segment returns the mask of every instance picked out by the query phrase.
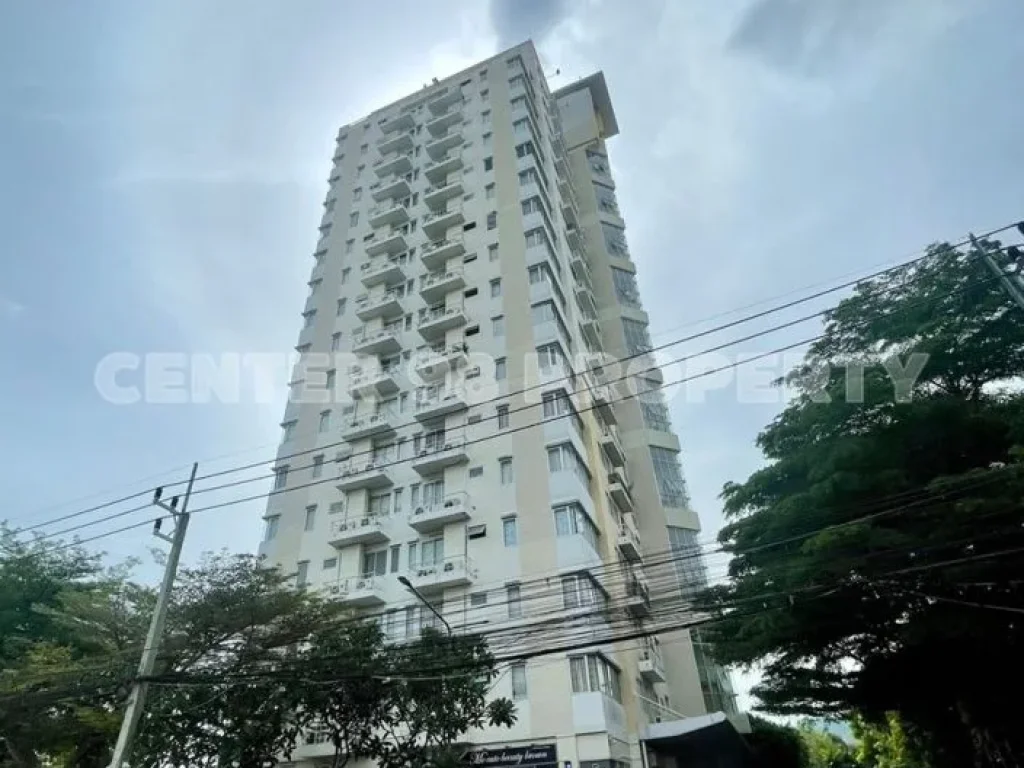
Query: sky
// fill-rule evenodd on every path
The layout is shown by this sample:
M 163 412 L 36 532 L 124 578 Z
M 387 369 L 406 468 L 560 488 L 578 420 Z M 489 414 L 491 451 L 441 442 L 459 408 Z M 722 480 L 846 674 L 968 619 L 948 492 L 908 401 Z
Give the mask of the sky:
M 665 343 L 804 292 L 908 258 L 925 245 L 1024 219 L 1023 5 L 1015 0 L 670 0 L 546 2 L 515 0 L 365 3 L 183 0 L 147 3 L 98 0 L 92 3 L 0 4 L 0 307 L 0 458 L 7 519 L 50 532 L 123 510 L 123 505 L 46 526 L 49 520 L 161 482 L 182 481 L 195 460 L 202 474 L 274 457 L 285 394 L 228 404 L 109 404 L 93 383 L 98 363 L 109 354 L 289 352 L 296 340 L 337 128 L 438 78 L 531 37 L 555 88 L 599 69 L 605 72 L 621 133 L 609 141 L 611 164 L 655 344 Z M 784 372 L 782 360 L 743 380 L 668 392 L 693 502 L 709 541 L 722 523 L 722 483 L 742 480 L 762 462 L 754 438 L 784 404 L 763 382 Z M 253 552 L 262 532 L 262 504 L 255 500 L 194 515 L 185 558 L 216 548 Z M 764 321 L 666 350 L 676 358 L 827 305 L 820 301 Z M 144 556 L 154 541 L 145 527 L 95 542 L 113 557 Z M 260 482 L 196 496 L 194 508 L 267 491 L 266 466 L 239 475 Z M 759 354 L 815 334 L 814 324 L 735 346 L 734 356 Z M 80 531 L 84 537 L 152 516 L 142 510 Z M 669 381 L 710 362 L 668 368 Z

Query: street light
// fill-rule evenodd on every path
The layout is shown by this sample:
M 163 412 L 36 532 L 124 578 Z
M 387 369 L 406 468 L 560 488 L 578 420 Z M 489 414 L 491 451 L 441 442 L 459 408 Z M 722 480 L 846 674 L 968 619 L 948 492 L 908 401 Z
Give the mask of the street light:
M 424 605 L 443 623 L 447 631 L 447 635 L 451 638 L 452 632 L 452 627 L 442 615 L 412 584 L 406 576 L 400 575 L 398 578 L 399 583 L 405 587 Z

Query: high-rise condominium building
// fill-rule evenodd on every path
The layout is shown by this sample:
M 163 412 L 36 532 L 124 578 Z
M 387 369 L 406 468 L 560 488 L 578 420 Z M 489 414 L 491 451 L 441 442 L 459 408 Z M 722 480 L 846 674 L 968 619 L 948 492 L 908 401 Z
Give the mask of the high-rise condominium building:
M 651 344 L 605 144 L 619 131 L 604 78 L 600 72 L 551 93 L 532 43 L 523 44 L 411 95 L 339 130 L 297 350 L 303 357 L 294 374 L 279 457 L 261 552 L 310 589 L 319 589 L 377 618 L 396 643 L 438 621 L 399 581 L 406 576 L 455 629 L 487 634 L 494 654 L 565 649 L 507 667 L 493 690 L 516 701 L 519 721 L 513 728 L 469 734 L 481 749 L 532 745 L 556 760 L 580 765 L 642 764 L 636 737 L 649 723 L 733 708 L 726 676 L 700 654 L 697 638 L 685 630 L 652 634 L 688 618 L 681 602 L 703 576 L 694 553 L 699 522 L 689 503 L 667 407 L 657 388 L 661 373 L 649 368 Z M 311 760 L 330 751 L 312 732 L 293 760 Z M 614 360 L 627 360 L 635 374 L 623 377 Z

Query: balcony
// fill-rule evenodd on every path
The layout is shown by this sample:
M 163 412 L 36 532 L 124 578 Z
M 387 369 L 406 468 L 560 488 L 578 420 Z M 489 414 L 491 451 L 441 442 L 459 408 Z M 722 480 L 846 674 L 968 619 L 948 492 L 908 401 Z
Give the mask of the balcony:
M 450 173 L 460 170 L 463 166 L 463 161 L 461 153 L 457 152 L 451 152 L 433 161 L 426 164 L 424 168 L 424 174 L 431 184 L 440 184 L 444 182 Z
M 570 255 L 570 266 L 574 276 L 577 280 L 592 290 L 593 281 L 591 271 L 580 247 L 571 248 Z
M 626 597 L 625 604 L 626 610 L 636 618 L 648 618 L 651 613 L 651 606 L 649 589 L 646 583 L 637 576 L 630 578 L 626 585 Z
M 372 437 L 384 437 L 393 435 L 399 422 L 397 415 L 387 409 L 383 409 L 377 413 L 357 419 L 353 419 L 342 427 L 341 432 L 342 439 L 349 442 Z
M 370 288 L 380 284 L 385 284 L 398 282 L 406 280 L 404 270 L 406 266 L 405 260 L 399 258 L 383 258 L 375 259 L 362 263 L 360 270 L 360 278 L 364 287 Z
M 465 246 L 461 237 L 445 239 L 439 239 L 426 244 L 421 248 L 421 260 L 426 268 L 430 270 L 442 269 L 450 258 L 460 256 L 465 253 Z
M 364 245 L 367 255 L 372 257 L 384 254 L 390 254 L 394 255 L 406 250 L 408 247 L 405 238 L 405 233 L 399 230 L 391 232 L 375 232 L 372 237 L 364 241 Z
M 582 281 L 576 280 L 573 285 L 576 302 L 582 311 L 596 314 L 598 308 L 591 287 Z
M 436 564 L 421 564 L 408 572 L 408 577 L 413 587 L 424 592 L 442 590 L 450 588 L 469 585 L 473 583 L 477 576 L 476 568 L 466 556 L 461 555 L 448 558 Z
M 461 126 L 456 126 L 443 135 L 427 143 L 424 148 L 428 156 L 433 160 L 437 160 L 446 155 L 451 150 L 461 146 L 463 142 L 463 138 L 461 130 Z
M 625 457 L 624 450 L 616 429 L 613 427 L 605 427 L 599 437 L 599 442 L 602 449 L 613 466 L 620 467 L 625 466 Z
M 369 576 L 361 578 L 351 578 L 339 581 L 324 587 L 329 597 L 355 607 L 374 607 L 383 605 L 385 601 L 382 578 Z
M 400 388 L 397 378 L 397 366 L 390 369 L 359 370 L 357 369 L 350 373 L 349 393 L 354 394 L 365 394 L 371 392 L 382 396 L 386 396 L 397 392 Z
M 462 172 L 457 172 L 436 185 L 427 187 L 423 193 L 423 202 L 433 211 L 443 209 L 449 199 L 462 196 L 463 192 Z
M 429 341 L 443 338 L 447 331 L 466 324 L 467 318 L 464 306 L 460 304 L 455 306 L 426 309 L 420 311 L 417 329 L 423 338 Z
M 409 213 L 407 208 L 400 202 L 398 198 L 393 198 L 370 209 L 368 219 L 371 226 L 375 228 L 391 225 L 391 226 L 403 224 L 409 220 Z
M 414 371 L 423 381 L 431 381 L 444 378 L 446 373 L 466 364 L 468 359 L 466 344 L 457 344 L 446 346 L 442 343 L 422 351 L 414 360 Z
M 402 314 L 401 296 L 395 291 L 386 291 L 375 296 L 367 295 L 359 296 L 356 300 L 355 313 L 359 319 L 365 322 L 378 317 L 387 317 Z
M 469 457 L 465 437 L 461 435 L 435 434 L 432 444 L 421 448 L 411 461 L 412 469 L 421 475 L 427 476 L 435 474 L 450 466 L 454 466 L 468 461 Z M 423 443 L 427 442 L 431 435 L 426 435 Z
M 394 175 L 399 175 L 411 172 L 413 167 L 412 162 L 412 152 L 402 152 L 400 153 L 394 153 L 380 158 L 373 163 L 373 168 L 379 179 Z
M 601 347 L 601 336 L 600 327 L 597 316 L 594 312 L 586 310 L 581 307 L 579 322 L 581 330 L 586 338 L 592 346 Z
M 651 683 L 660 683 L 668 681 L 659 644 L 652 638 L 645 638 L 640 650 L 640 657 L 638 661 L 638 670 L 642 678 Z
M 450 106 L 459 102 L 463 99 L 462 93 L 460 88 L 447 88 L 427 102 L 427 106 L 432 115 L 439 115 L 445 112 Z
M 353 333 L 352 346 L 352 351 L 357 354 L 376 355 L 394 354 L 402 349 L 400 332 L 394 329 L 385 328 L 374 331 L 368 331 L 364 328 L 359 328 Z
M 410 193 L 410 186 L 408 180 L 402 175 L 394 175 L 394 176 L 382 179 L 370 185 L 371 196 L 375 202 L 379 202 L 391 198 L 402 198 L 407 197 Z
M 624 559 L 630 562 L 640 562 L 642 558 L 642 546 L 636 529 L 634 520 L 632 515 L 627 515 L 622 518 L 619 525 L 617 537 L 617 546 Z
M 359 518 L 349 518 L 332 521 L 329 533 L 328 543 L 338 549 L 355 544 L 377 544 L 387 542 L 390 538 L 387 532 L 387 527 L 391 520 L 388 516 L 373 515 Z
M 628 513 L 635 513 L 635 506 L 630 492 L 626 483 L 620 472 L 611 472 L 608 476 L 608 492 L 616 506 L 623 512 Z
M 460 389 L 450 389 L 437 392 L 435 395 L 421 399 L 416 402 L 414 417 L 419 420 L 427 421 L 466 409 L 468 405 L 464 392 Z
M 415 127 L 415 120 L 411 112 L 405 112 L 384 123 L 381 128 L 382 132 L 386 135 L 398 131 L 411 129 Z
M 393 483 L 384 467 L 380 466 L 372 460 L 363 461 L 350 460 L 342 464 L 339 469 L 339 477 L 336 484 L 339 490 L 346 492 L 357 490 L 390 487 Z M 382 465 L 387 462 L 378 462 Z
M 448 293 L 462 289 L 466 284 L 463 270 L 460 268 L 430 273 L 421 277 L 420 283 L 419 294 L 426 303 L 432 305 L 442 301 Z
M 454 226 L 460 225 L 465 221 L 461 205 L 453 205 L 450 209 L 430 212 L 423 217 L 421 222 L 424 234 L 433 239 L 443 238 L 449 229 Z
M 572 250 L 579 250 L 582 246 L 582 240 L 581 231 L 578 226 L 573 225 L 571 226 L 567 225 L 566 232 L 568 244 Z
M 617 419 L 613 405 L 613 401 L 608 387 L 603 385 L 593 385 L 589 390 L 594 406 L 606 423 L 611 424 L 617 424 Z
M 462 114 L 461 109 L 452 109 L 432 119 L 426 123 L 426 128 L 431 136 L 436 137 L 444 135 L 448 129 L 462 121 Z
M 470 518 L 473 509 L 468 501 L 468 496 L 463 492 L 449 495 L 441 503 L 423 505 L 415 508 L 409 518 L 409 525 L 421 533 L 430 532 L 441 528 L 450 523 L 462 522 Z
M 393 152 L 399 152 L 404 153 L 412 149 L 414 144 L 412 131 L 385 134 L 377 143 L 377 148 L 381 155 L 386 155 Z

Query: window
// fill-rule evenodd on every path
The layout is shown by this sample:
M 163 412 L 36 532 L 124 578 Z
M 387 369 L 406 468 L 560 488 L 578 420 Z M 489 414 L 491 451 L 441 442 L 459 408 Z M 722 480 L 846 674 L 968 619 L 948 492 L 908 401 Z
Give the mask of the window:
M 510 420 L 509 415 L 509 405 L 502 405 L 496 407 L 497 417 L 497 425 L 498 429 L 508 429 Z
M 499 260 L 499 249 L 497 243 L 493 243 L 488 245 L 488 251 L 489 261 L 493 262 Z
M 527 118 L 519 118 L 513 122 L 513 133 L 517 135 L 523 134 L 529 132 L 529 122 Z
M 326 250 L 320 250 L 316 252 L 313 255 L 316 265 L 319 266 L 323 264 L 326 254 Z
M 495 377 L 496 381 L 501 381 L 507 379 L 507 364 L 505 358 L 500 358 L 495 360 Z
M 510 105 L 512 110 L 514 111 L 521 107 L 525 107 L 527 102 L 525 96 L 518 96 L 510 100 Z
M 667 526 L 670 546 L 675 564 L 676 575 L 679 586 L 684 595 L 690 597 L 708 587 L 708 580 L 706 568 L 701 555 L 701 547 L 698 541 L 698 532 L 693 530 L 675 526 Z
M 308 532 L 313 530 L 315 526 L 316 518 L 317 505 L 306 506 L 305 510 L 304 531 Z
M 342 334 L 339 332 L 332 334 L 331 347 L 331 351 L 337 351 L 341 349 L 341 344 Z
M 573 693 L 599 692 L 621 703 L 621 674 L 618 668 L 612 664 L 600 654 L 596 653 L 570 657 L 570 674 Z
M 363 578 L 367 578 L 375 576 L 383 576 L 387 570 L 388 549 L 382 549 L 377 551 L 365 552 L 363 555 L 363 563 L 362 574 Z
M 495 337 L 503 337 L 505 333 L 504 316 L 497 316 L 492 318 L 492 335 Z
M 339 298 L 336 303 L 336 316 L 340 316 L 344 315 L 346 310 L 347 304 L 347 298 Z
M 540 196 L 535 196 L 521 202 L 522 212 L 524 216 L 534 213 L 542 213 L 544 212 L 541 201 Z
M 512 458 L 507 457 L 499 459 L 500 481 L 502 485 L 509 485 L 514 481 L 513 470 L 513 462 Z
M 342 269 L 341 276 L 341 285 L 347 284 L 350 276 L 350 268 L 347 267 Z
M 493 134 L 489 132 L 483 134 L 482 139 L 482 145 L 486 148 L 491 146 L 493 137 Z
M 645 425 L 650 429 L 665 432 L 672 432 L 668 406 L 662 402 L 645 402 L 641 396 L 640 405 Z
M 297 564 L 296 579 L 296 588 L 303 588 L 308 582 L 308 571 L 309 561 L 299 561 Z
M 312 474 L 313 479 L 319 478 L 323 475 L 324 461 L 324 455 L 321 454 L 313 457 Z
M 496 298 L 501 296 L 501 282 L 500 278 L 490 280 L 490 292 L 491 298 Z
M 543 227 L 538 227 L 525 233 L 526 247 L 528 248 L 538 246 L 550 247 L 547 233 Z
M 308 328 L 312 327 L 315 321 L 316 313 L 316 309 L 303 313 L 304 328 Z
M 399 569 L 400 562 L 401 544 L 397 545 L 390 546 L 390 572 L 395 574 Z
M 558 472 L 571 471 L 576 473 L 581 482 L 585 484 L 589 482 L 589 472 L 573 446 L 569 443 L 562 444 L 548 448 L 548 460 L 549 472 L 553 474 Z
M 311 280 L 308 284 L 309 288 L 309 296 L 315 295 L 318 291 L 322 284 L 322 279 Z
M 331 557 L 333 558 L 324 559 L 322 563 L 322 570 L 332 570 L 336 568 L 338 563 L 338 557 Z
M 483 165 L 485 171 L 493 171 L 493 156 L 488 157 L 484 158 Z
M 512 700 L 522 700 L 527 698 L 527 688 L 526 667 L 526 663 L 516 663 L 511 665 Z
M 613 279 L 613 283 L 618 301 L 623 305 L 635 308 L 641 308 L 640 297 L 635 274 L 626 270 L 612 266 L 611 270 Z
M 345 249 L 345 254 L 350 256 L 353 252 L 355 243 L 354 239 L 346 240 Z
M 480 478 L 483 474 L 483 467 L 478 466 L 470 469 L 469 472 L 469 478 Z
M 688 507 L 689 499 L 677 452 L 670 449 L 654 446 L 650 446 L 650 452 L 662 504 L 670 507 Z
M 487 230 L 494 230 L 497 226 L 497 213 L 493 211 L 487 214 Z
M 509 618 L 518 618 L 522 617 L 521 587 L 517 584 L 511 584 L 506 587 L 506 593 Z
M 332 393 L 335 389 L 336 383 L 336 370 L 332 369 L 326 372 L 325 379 L 325 390 Z
M 514 516 L 502 520 L 503 536 L 503 542 L 506 547 L 513 547 L 518 545 L 518 537 L 517 520 Z
M 485 186 L 485 199 L 494 199 L 496 192 L 496 186 L 493 182 Z
M 286 487 L 289 467 L 286 465 L 274 469 L 274 481 L 273 490 L 280 490 Z
M 623 318 L 622 321 L 626 345 L 628 352 L 632 355 L 639 355 L 652 351 L 653 345 L 649 333 L 648 327 L 645 323 L 628 318 Z
M 333 515 L 340 514 L 344 512 L 344 502 L 339 501 L 337 502 L 332 502 L 329 507 L 328 514 Z
M 360 147 L 360 155 L 366 155 L 368 152 L 368 144 L 362 144 Z M 365 131 L 365 126 L 364 129 Z
M 296 424 L 295 420 L 282 423 L 282 442 L 286 442 L 290 440 L 294 437 L 294 433 Z
M 491 110 L 486 110 L 481 113 L 481 117 L 483 125 L 491 125 Z
M 556 506 L 553 510 L 557 537 L 565 537 L 578 535 L 583 537 L 595 550 L 599 550 L 599 532 L 596 526 L 580 505 L 574 503 Z
M 391 511 L 391 492 L 385 492 L 383 493 L 376 493 L 369 495 L 367 505 L 367 513 L 369 517 L 388 516 Z
M 489 100 L 489 90 L 485 89 L 480 92 L 481 100 L 485 102 Z
M 486 69 L 479 71 L 479 77 L 481 81 L 486 81 L 487 77 L 487 73 L 488 74 Z
M 536 154 L 535 153 L 534 146 L 532 141 L 527 141 L 520 144 L 515 147 L 517 157 L 521 158 Z
M 608 606 L 608 597 L 597 584 L 589 573 L 582 572 L 562 577 L 561 582 L 564 608 L 571 609 L 596 605 L 606 607 Z
M 357 187 L 353 189 L 353 193 L 352 198 L 353 202 L 357 202 L 361 200 L 362 194 L 362 187 Z
M 280 515 L 274 515 L 266 518 L 266 521 L 264 535 L 264 541 L 271 541 L 275 539 L 279 529 Z
M 525 186 L 539 183 L 539 178 L 535 168 L 529 168 L 519 172 L 518 177 L 520 186 Z
M 481 607 L 487 605 L 487 593 L 485 592 L 470 593 L 470 607 Z
M 366 166 L 361 164 L 357 166 L 356 173 L 356 178 L 360 178 Z
M 331 416 L 331 410 L 326 410 L 321 412 L 319 421 L 318 430 L 320 434 L 326 433 L 330 430 Z
M 420 542 L 420 556 L 419 565 L 422 567 L 428 567 L 442 564 L 444 560 L 444 542 L 443 537 L 439 537 Z
M 358 226 L 359 218 L 359 211 L 355 211 L 350 214 L 349 226 L 354 227 Z

